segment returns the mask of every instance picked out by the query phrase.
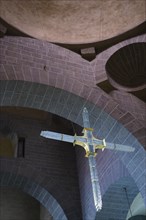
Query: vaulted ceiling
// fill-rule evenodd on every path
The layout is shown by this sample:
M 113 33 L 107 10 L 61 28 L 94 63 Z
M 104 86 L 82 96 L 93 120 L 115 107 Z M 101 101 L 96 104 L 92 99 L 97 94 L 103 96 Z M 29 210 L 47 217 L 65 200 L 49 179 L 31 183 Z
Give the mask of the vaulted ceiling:
M 39 0 L 33 1 L 35 0 L 24 1 L 16 0 L 10 1 L 12 0 L 1 0 L 1 6 L 3 10 L 1 10 L 1 17 L 7 22 L 21 31 L 31 36 L 39 39 L 46 40 L 51 42 L 60 43 L 79 44 L 96 42 L 105 40 L 121 34 L 137 26 L 142 23 L 145 19 L 145 0 L 137 0 L 133 1 L 121 0 L 110 0 L 101 1 L 103 0 L 94 1 L 96 0 L 88 1 L 67 1 L 63 0 L 59 1 L 53 0 L 48 1 L 44 0 L 39 1 Z
M 108 76 L 112 78 L 116 83 L 122 86 L 128 87 L 129 91 L 140 90 L 140 88 L 143 88 L 146 83 L 145 73 L 146 67 L 145 56 L 146 58 L 146 43 L 135 43 L 127 46 L 123 47 L 113 54 L 108 61 L 106 65 L 106 69 Z

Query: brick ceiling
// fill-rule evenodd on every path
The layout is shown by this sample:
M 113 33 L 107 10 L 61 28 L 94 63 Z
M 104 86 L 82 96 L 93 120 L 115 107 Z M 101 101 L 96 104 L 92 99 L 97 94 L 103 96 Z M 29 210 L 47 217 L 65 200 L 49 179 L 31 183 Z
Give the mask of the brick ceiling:
M 145 59 L 146 55 L 146 43 L 136 43 L 123 47 L 114 53 L 109 59 L 106 65 L 106 70 L 109 77 L 110 78 L 119 85 L 125 87 L 127 87 L 133 91 L 143 87 L 146 83 L 146 79 L 145 75 L 146 65 Z M 116 84 L 112 85 L 115 86 L 115 85 Z

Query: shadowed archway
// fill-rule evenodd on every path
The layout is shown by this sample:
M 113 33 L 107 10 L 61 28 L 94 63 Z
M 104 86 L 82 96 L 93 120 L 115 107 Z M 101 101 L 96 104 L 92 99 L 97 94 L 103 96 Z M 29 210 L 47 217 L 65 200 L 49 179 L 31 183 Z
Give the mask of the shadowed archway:
M 67 220 L 67 218 L 63 210 L 55 198 L 44 188 L 38 183 L 33 180 L 28 178 L 25 176 L 19 175 L 16 173 L 10 172 L 12 173 L 8 172 L 1 171 L 0 174 L 0 186 L 2 187 L 6 187 L 8 186 L 13 188 L 14 187 L 20 189 L 24 192 L 30 195 L 40 202 L 48 211 L 52 216 L 54 220 L 62 219 L 63 220 Z M 2 162 L 1 165 L 6 162 L 0 161 Z

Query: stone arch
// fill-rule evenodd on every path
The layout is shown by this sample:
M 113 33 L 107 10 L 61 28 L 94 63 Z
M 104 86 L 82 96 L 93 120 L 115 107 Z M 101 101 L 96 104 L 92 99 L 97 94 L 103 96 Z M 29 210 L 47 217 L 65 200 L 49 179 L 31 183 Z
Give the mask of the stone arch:
M 131 43 L 138 42 L 144 42 L 146 35 L 142 35 L 122 42 L 108 49 L 102 53 L 98 55 L 96 60 L 91 63 L 82 59 L 79 55 L 53 44 L 35 39 L 20 37 L 12 37 L 8 36 L 0 39 L 1 52 L 3 55 L 0 60 L 0 75 L 1 83 L 0 87 L 5 89 L 3 85 L 3 80 L 11 80 L 9 81 L 17 80 L 17 81 L 21 80 L 26 82 L 26 87 L 24 83 L 23 93 L 27 86 L 27 82 L 32 82 L 46 85 L 52 86 L 59 89 L 62 89 L 70 93 L 72 93 L 92 103 L 98 107 L 103 109 L 109 114 L 117 120 L 121 122 L 126 128 L 136 136 L 142 145 L 145 145 L 145 139 L 142 137 L 140 141 L 139 137 L 143 131 L 143 124 L 141 124 L 133 114 L 123 110 L 120 105 L 98 87 L 95 87 L 96 71 L 99 71 L 97 75 L 101 80 L 101 73 L 104 74 L 105 64 L 111 55 L 118 49 L 122 47 Z M 13 87 L 11 81 L 10 84 L 8 83 L 10 97 L 13 95 L 10 93 L 12 85 L 12 89 L 16 84 L 16 82 L 13 82 Z M 98 57 L 101 62 L 102 64 L 98 63 Z M 102 56 L 104 52 L 105 56 L 103 58 Z M 43 90 L 41 85 L 41 87 L 41 93 Z M 17 89 L 17 96 L 19 93 Z
M 81 58 L 81 56 L 68 50 L 52 44 L 48 42 L 43 42 L 39 40 L 35 39 L 19 37 L 14 37 L 6 36 L 0 40 L 1 53 L 4 55 L 1 57 L 0 80 L 21 80 L 34 82 L 48 84 L 48 85 L 67 90 L 67 91 L 83 95 L 88 98 L 89 94 L 95 85 L 100 82 L 107 79 L 106 70 L 105 66 L 109 58 L 117 51 L 123 47 L 127 46 L 134 43 L 144 43 L 146 40 L 146 34 L 131 38 L 121 42 L 109 48 L 96 56 L 96 59 L 90 63 Z M 88 93 L 83 91 L 88 89 Z
M 46 208 L 53 218 L 55 220 L 55 219 L 58 220 L 58 219 L 67 220 L 67 218 L 63 210 L 60 205 L 54 197 L 44 188 L 39 184 L 33 180 L 31 180 L 28 178 L 22 175 L 18 175 L 14 173 L 6 172 L 2 171 L 1 173 L 0 171 L 0 186 L 3 187 L 14 187 L 19 189 L 33 197 L 37 200 Z
M 1 54 L 3 54 L 0 61 L 1 65 L 0 70 L 0 80 L 21 80 L 33 82 L 42 83 L 64 89 L 74 93 L 79 94 L 84 87 L 89 87 L 90 85 L 94 85 L 94 80 L 93 67 L 85 60 L 79 55 L 61 47 L 48 42 L 43 42 L 39 40 L 30 38 L 5 36 L 5 37 L 0 39 Z
M 91 125 L 95 130 L 94 134 L 98 137 L 103 138 L 105 137 L 109 142 L 115 141 L 114 142 L 130 145 L 135 147 L 135 151 L 133 154 L 127 153 L 120 153 L 116 152 L 112 158 L 113 153 L 107 150 L 98 153 L 97 161 L 98 167 L 102 170 L 104 174 L 102 174 L 104 177 L 106 175 L 107 169 L 111 162 L 111 158 L 116 160 L 116 159 L 121 161 L 127 169 L 130 174 L 135 181 L 142 195 L 146 204 L 145 190 L 145 186 L 146 186 L 144 173 L 145 171 L 145 153 L 143 148 L 134 136 L 121 124 L 117 121 L 110 115 L 106 113 L 104 109 L 99 108 L 88 100 L 84 99 L 81 97 L 63 90 L 58 89 L 60 88 L 51 87 L 44 85 L 27 82 L 17 81 L 3 81 L 2 85 L 0 106 L 19 106 L 38 109 L 51 112 L 65 118 L 70 120 L 82 126 L 82 118 L 81 116 L 83 107 L 86 106 L 89 112 L 91 123 Z M 83 183 L 86 183 L 88 192 L 89 200 L 92 208 L 93 199 L 92 201 L 92 194 L 90 190 L 90 176 L 87 167 L 87 162 L 84 157 L 84 152 L 81 150 L 81 154 L 77 154 L 80 180 L 80 189 L 83 196 L 81 197 L 84 211 L 86 212 L 85 208 L 87 205 L 87 200 L 86 195 L 82 193 L 86 190 L 83 186 Z M 89 209 L 89 214 L 95 218 L 94 206 L 93 209 Z M 114 180 L 117 176 L 111 172 L 110 178 Z M 86 178 L 82 174 L 86 172 Z M 99 177 L 101 182 L 101 174 L 100 172 Z M 106 162 L 102 163 L 105 159 L 106 157 Z M 104 167 L 105 163 L 108 165 Z M 86 213 L 83 214 L 86 216 Z

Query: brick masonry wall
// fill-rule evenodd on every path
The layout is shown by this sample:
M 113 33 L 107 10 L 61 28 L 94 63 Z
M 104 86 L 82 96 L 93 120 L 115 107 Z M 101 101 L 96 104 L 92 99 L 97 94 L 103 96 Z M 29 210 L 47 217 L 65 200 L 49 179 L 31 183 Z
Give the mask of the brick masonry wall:
M 115 90 L 110 93 L 110 94 L 114 99 L 117 102 L 121 105 L 122 109 L 126 111 L 130 111 L 135 117 L 135 118 L 139 119 L 139 121 L 144 125 L 142 126 L 146 126 L 145 123 L 146 114 L 145 109 L 146 109 L 146 105 L 143 101 L 138 99 L 138 98 L 131 94 L 123 91 L 119 91 Z
M 102 90 L 96 86 L 97 81 L 99 76 L 105 72 L 105 65 L 110 56 L 116 51 L 120 48 L 126 45 L 136 42 L 145 42 L 146 35 L 142 35 L 122 42 L 106 50 L 97 56 L 97 57 L 94 61 L 90 63 L 81 58 L 80 56 L 70 51 L 60 47 L 47 42 L 44 42 L 39 40 L 21 37 L 5 37 L 0 39 L 0 80 L 20 80 L 32 82 L 35 82 L 52 86 L 56 88 L 59 88 L 77 95 L 91 102 L 98 107 L 102 108 L 109 114 L 121 123 L 131 132 L 136 132 L 136 136 L 139 140 L 142 145 L 145 145 L 145 137 L 141 139 L 141 128 L 143 131 L 143 126 L 135 116 L 130 112 L 124 111 L 119 104 L 106 94 Z M 100 69 L 100 63 L 97 63 L 99 59 L 101 62 L 105 61 Z
M 18 172 L 22 175 L 27 176 L 29 171 L 30 175 L 36 175 L 32 173 L 35 171 L 39 172 L 39 176 L 35 177 L 31 177 L 31 180 L 38 182 L 40 181 L 43 186 L 52 194 L 62 207 L 67 215 L 69 219 L 81 219 L 81 212 L 79 192 L 77 171 L 76 166 L 75 150 L 74 150 L 73 146 L 68 144 L 50 140 L 40 137 L 40 131 L 43 130 L 53 129 L 53 124 L 51 123 L 49 128 L 49 121 L 38 120 L 32 120 L 24 115 L 23 118 L 16 112 L 15 114 L 3 113 L 0 114 L 1 121 L 5 121 L 6 123 L 10 120 L 13 125 L 13 130 L 21 137 L 25 137 L 25 158 L 12 160 L 15 164 L 16 161 L 19 171 L 13 170 L 12 173 Z M 58 120 L 56 123 L 58 128 L 60 132 L 65 130 L 63 125 Z M 24 171 L 22 166 L 28 167 L 28 169 Z M 21 165 L 23 171 L 21 174 L 20 170 Z M 34 187 L 31 192 L 34 193 Z
M 0 39 L 1 53 L 0 61 L 2 65 L 0 71 L 1 69 L 0 79 L 3 80 L 5 79 L 16 80 L 34 81 L 38 82 L 48 84 L 59 87 L 59 88 L 66 87 L 74 92 L 85 84 L 86 85 L 91 84 L 89 85 L 94 85 L 94 79 L 93 70 L 88 61 L 83 59 L 78 55 L 60 47 L 47 42 L 29 38 L 17 37 L 5 37 Z M 68 84 L 70 81 L 70 85 Z

